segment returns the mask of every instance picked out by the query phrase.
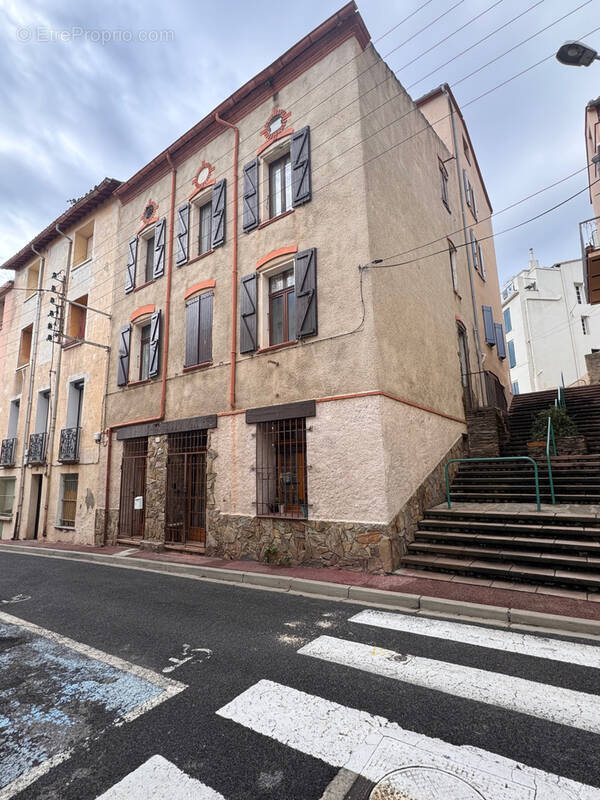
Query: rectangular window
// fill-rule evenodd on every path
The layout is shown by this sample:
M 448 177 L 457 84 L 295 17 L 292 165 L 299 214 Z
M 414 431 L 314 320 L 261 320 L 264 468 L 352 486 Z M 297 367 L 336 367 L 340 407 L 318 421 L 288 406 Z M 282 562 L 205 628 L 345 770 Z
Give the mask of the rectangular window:
M 441 198 L 444 204 L 449 211 L 450 209 L 449 203 L 448 186 L 448 174 L 447 170 L 445 166 L 441 160 L 439 160 L 439 165 L 441 185 Z
M 147 324 L 142 327 L 140 333 L 140 362 L 139 381 L 147 380 L 149 376 L 150 346 L 151 332 L 151 325 Z
M 212 220 L 212 201 L 201 206 L 199 210 L 199 246 L 198 251 L 199 255 L 209 252 L 212 244 L 211 240 Z
M 47 427 L 50 402 L 50 394 L 49 390 L 43 390 L 38 393 L 38 395 L 34 433 L 39 434 L 45 433 Z
M 512 390 L 514 395 L 518 395 L 519 393 L 519 385 L 518 381 L 514 381 L 512 384 Z
M 511 368 L 516 367 L 516 359 L 514 341 L 511 340 L 507 342 L 509 358 L 509 364 Z
M 38 285 L 40 268 L 40 261 L 28 268 L 27 276 L 26 293 L 25 299 L 27 299 L 37 292 Z
M 455 292 L 458 292 L 457 273 L 457 252 L 455 247 L 452 242 L 448 239 L 450 265 L 452 282 L 453 288 Z
M 479 253 L 478 243 L 474 233 L 471 228 L 470 233 L 471 254 L 472 258 L 473 266 L 477 272 L 480 272 L 480 267 L 478 259 L 478 251 Z
M 212 337 L 213 315 L 213 299 L 214 295 L 212 291 L 203 293 L 189 300 L 186 305 L 186 337 L 185 368 L 212 362 Z
M 154 266 L 155 237 L 154 235 L 153 235 L 145 239 L 146 247 L 145 270 L 145 283 L 149 282 L 153 280 Z
M 11 400 L 9 413 L 8 424 L 7 438 L 11 439 L 17 436 L 20 407 L 20 399 Z
M 585 316 L 581 316 L 581 323 L 584 336 L 585 335 L 589 335 L 590 331 L 589 324 L 589 317 Z
M 62 474 L 61 479 L 59 509 L 59 518 L 58 522 L 59 526 L 68 527 L 75 527 L 78 484 L 78 474 Z
M 474 216 L 477 221 L 477 209 L 476 198 L 473 186 L 469 182 L 469 189 L 471 201 L 471 209 Z
M 463 137 L 463 149 L 465 157 L 468 163 L 471 164 L 471 160 L 469 147 L 467 142 L 464 136 Z
M 503 313 L 504 325 L 505 333 L 508 333 L 512 331 L 512 326 L 511 313 L 510 308 L 506 308 Z
M 74 237 L 73 250 L 73 259 L 72 261 L 74 268 L 90 259 L 92 256 L 94 233 L 94 221 L 91 221 L 76 232 Z
M 66 427 L 70 429 L 75 428 L 79 428 L 81 424 L 81 417 L 84 389 L 84 380 L 69 381 L 67 393 L 67 406 Z
M 269 194 L 270 216 L 272 218 L 276 217 L 292 208 L 292 187 L 290 154 L 289 153 L 269 165 Z
M 75 340 L 85 339 L 87 312 L 88 295 L 79 298 L 74 302 L 79 305 L 69 304 L 69 318 L 67 331 L 68 339 L 66 344 L 71 344 Z
M 21 335 L 19 352 L 17 366 L 19 368 L 28 364 L 30 360 L 32 337 L 33 325 L 31 324 L 21 331 Z
M 0 478 L 0 515 L 5 516 L 9 516 L 12 514 L 14 501 L 16 478 L 12 477 Z
M 295 340 L 295 288 L 294 269 L 292 268 L 273 276 L 269 280 L 269 342 L 271 346 Z
M 5 301 L 4 299 L 0 299 L 0 330 L 3 326 L 4 315 L 5 309 Z
M 583 288 L 582 284 L 574 284 L 575 288 L 576 296 L 578 305 L 579 304 L 583 304 Z
M 261 423 L 257 423 L 257 458 L 256 462 L 257 484 L 257 514 L 262 515 L 273 515 L 306 518 L 308 514 L 306 449 L 306 419 L 302 417 Z
M 483 279 L 486 280 L 486 272 L 482 249 L 479 243 L 477 248 L 478 256 L 478 261 L 480 273 Z

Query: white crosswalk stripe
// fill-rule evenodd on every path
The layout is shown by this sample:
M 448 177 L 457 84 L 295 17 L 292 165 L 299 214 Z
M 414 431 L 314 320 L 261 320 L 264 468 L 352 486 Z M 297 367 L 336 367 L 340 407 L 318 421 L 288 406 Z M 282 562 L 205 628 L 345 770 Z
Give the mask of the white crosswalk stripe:
M 600 733 L 600 705 L 594 695 L 467 666 L 410 655 L 400 654 L 390 650 L 328 636 L 321 636 L 300 649 L 300 654 L 316 658 L 471 700 L 486 703 L 516 712 L 520 712 L 556 723 L 567 725 L 595 733 Z
M 199 781 L 188 776 L 171 762 L 159 755 L 155 755 L 107 791 L 97 798 L 97 800 L 148 800 L 152 798 L 159 800 L 214 800 L 226 800 L 222 795 Z
M 261 680 L 218 711 L 217 714 L 313 757 L 318 758 L 335 767 L 344 768 L 361 775 L 375 783 L 397 770 L 405 772 L 405 785 L 418 786 L 419 772 L 432 769 L 447 784 L 462 785 L 464 799 L 482 797 L 491 800 L 600 800 L 600 790 L 517 762 L 475 747 L 459 747 L 404 729 L 382 717 L 332 702 L 268 680 Z M 406 795 L 419 800 L 432 795 L 413 794 Z M 455 792 L 453 799 L 461 797 Z
M 600 648 L 592 645 L 570 642 L 508 630 L 497 629 L 474 625 L 407 615 L 378 610 L 367 609 L 356 614 L 348 621 L 390 630 L 453 641 L 477 646 L 497 649 L 505 652 L 525 654 L 530 656 L 595 668 L 600 668 Z

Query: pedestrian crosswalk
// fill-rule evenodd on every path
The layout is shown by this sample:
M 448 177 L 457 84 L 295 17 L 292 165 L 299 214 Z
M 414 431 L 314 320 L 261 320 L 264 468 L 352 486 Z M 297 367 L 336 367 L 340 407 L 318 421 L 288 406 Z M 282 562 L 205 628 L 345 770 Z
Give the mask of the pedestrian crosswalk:
M 391 705 L 389 718 L 356 707 L 358 703 L 344 705 L 319 694 L 312 694 L 272 680 L 261 679 L 218 710 L 216 714 L 294 750 L 363 777 L 374 790 L 364 797 L 409 798 L 413 800 L 482 800 L 600 800 L 600 789 L 508 758 L 488 750 L 467 744 L 459 746 L 402 726 L 394 720 L 394 712 L 402 712 Z M 316 659 L 334 669 L 341 667 L 447 694 L 459 702 L 464 699 L 491 706 L 593 734 L 600 734 L 600 705 L 595 694 L 452 662 L 430 659 L 378 646 L 363 626 L 371 626 L 371 632 L 386 629 L 386 643 L 397 634 L 400 646 L 403 633 L 491 649 L 595 669 L 600 668 L 600 647 L 527 634 L 367 609 L 350 618 L 349 637 L 320 636 L 299 648 L 296 669 L 301 672 L 303 660 Z M 360 642 L 362 632 L 370 642 Z

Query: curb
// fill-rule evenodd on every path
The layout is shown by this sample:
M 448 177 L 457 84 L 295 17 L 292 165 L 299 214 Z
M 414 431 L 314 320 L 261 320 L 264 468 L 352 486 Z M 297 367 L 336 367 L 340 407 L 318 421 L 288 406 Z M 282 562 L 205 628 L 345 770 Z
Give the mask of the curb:
M 524 631 L 542 631 L 571 637 L 576 634 L 600 640 L 600 621 L 463 601 L 410 594 L 386 590 L 256 572 L 248 572 L 198 565 L 177 564 L 172 562 L 120 556 L 45 548 L 33 549 L 27 546 L 12 545 L 0 549 L 0 553 L 5 552 L 41 557 L 71 560 L 142 571 L 167 573 L 179 577 L 230 583 L 256 589 L 262 589 L 384 607 L 424 616 L 454 618 L 466 622 L 487 624 Z

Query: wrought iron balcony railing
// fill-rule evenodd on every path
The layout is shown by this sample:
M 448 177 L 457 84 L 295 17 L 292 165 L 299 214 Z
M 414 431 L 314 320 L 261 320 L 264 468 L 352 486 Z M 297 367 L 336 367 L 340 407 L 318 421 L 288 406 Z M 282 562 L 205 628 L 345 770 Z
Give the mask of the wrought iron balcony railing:
M 34 433 L 30 435 L 27 459 L 27 464 L 42 464 L 45 462 L 46 454 L 46 446 L 47 436 L 46 431 L 42 433 Z
M 63 463 L 76 463 L 79 459 L 79 449 L 81 428 L 78 427 L 74 428 L 66 428 L 61 430 L 59 447 L 58 460 Z
M 7 438 L 2 441 L 0 449 L 0 466 L 11 467 L 15 465 L 17 438 Z

